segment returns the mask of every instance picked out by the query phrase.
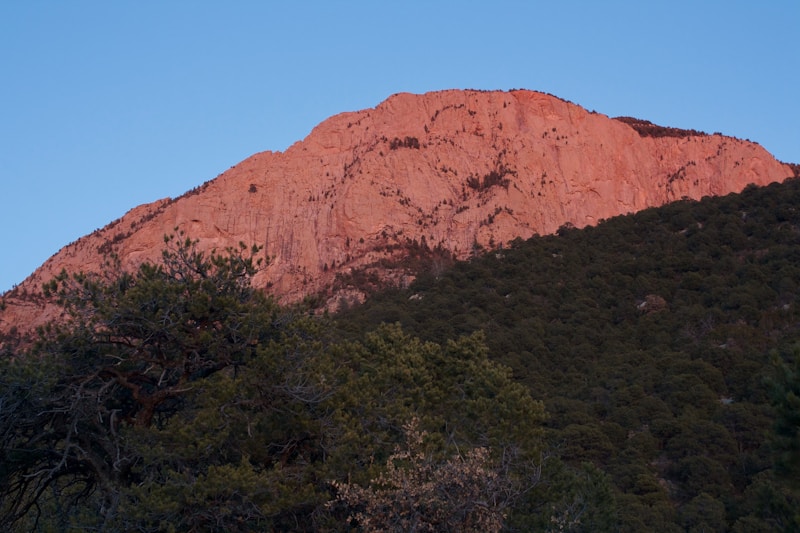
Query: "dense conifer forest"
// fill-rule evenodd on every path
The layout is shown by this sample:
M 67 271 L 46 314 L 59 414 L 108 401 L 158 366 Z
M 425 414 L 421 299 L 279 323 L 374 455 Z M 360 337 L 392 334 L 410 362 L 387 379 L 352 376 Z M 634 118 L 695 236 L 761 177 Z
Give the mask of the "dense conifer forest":
M 118 271 L 111 256 L 104 277 L 65 272 L 45 289 L 60 300 L 70 320 L 44 328 L 35 347 L 4 338 L 0 355 L 0 524 L 10 531 L 718 531 L 755 532 L 800 530 L 800 366 L 800 179 L 724 197 L 674 203 L 582 229 L 563 227 L 557 235 L 517 241 L 442 271 L 440 258 L 408 288 L 385 290 L 334 316 L 321 316 L 304 306 L 283 307 L 250 286 L 259 250 L 244 247 L 204 256 L 185 235 L 167 236 L 162 261 L 129 273 Z
M 508 248 L 461 263 L 439 276 L 421 276 L 410 289 L 379 294 L 340 317 L 340 326 L 350 333 L 382 322 L 402 324 L 407 333 L 436 342 L 483 330 L 492 360 L 512 368 L 515 381 L 526 385 L 532 397 L 544 401 L 547 448 L 568 466 L 592 465 L 610 489 L 609 509 L 612 531 L 794 531 L 800 529 L 800 501 L 792 481 L 800 480 L 798 427 L 800 420 L 797 355 L 800 337 L 800 179 L 761 188 L 750 187 L 741 194 L 681 202 L 617 218 L 584 229 L 562 228 L 557 235 L 513 242 Z M 587 508 L 597 503 L 584 499 Z

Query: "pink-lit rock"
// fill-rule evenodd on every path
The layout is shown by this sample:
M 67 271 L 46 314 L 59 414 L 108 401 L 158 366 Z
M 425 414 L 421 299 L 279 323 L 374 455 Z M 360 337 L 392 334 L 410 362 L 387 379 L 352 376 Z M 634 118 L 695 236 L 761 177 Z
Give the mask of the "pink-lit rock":
M 545 94 L 530 91 L 490 92 L 451 90 L 420 95 L 396 94 L 373 109 L 336 115 L 317 126 L 307 138 L 283 152 L 263 152 L 250 157 L 208 183 L 176 199 L 136 207 L 120 219 L 60 250 L 3 300 L 7 303 L 0 315 L 0 332 L 15 325 L 24 331 L 58 316 L 55 308 L 29 296 L 40 293 L 41 284 L 64 269 L 93 271 L 102 267 L 104 252 L 115 251 L 127 269 L 160 256 L 164 235 L 178 228 L 199 241 L 202 248 L 223 249 L 241 242 L 262 245 L 270 264 L 254 281 L 288 303 L 319 292 L 331 297 L 335 275 L 367 267 L 395 282 L 406 282 L 413 273 L 376 266 L 379 260 L 402 255 L 406 243 L 416 241 L 453 252 L 459 258 L 468 257 L 476 243 L 486 248 L 537 234 L 549 234 L 568 223 L 578 227 L 595 224 L 600 220 L 677 200 L 738 192 L 749 184 L 764 185 L 793 176 L 793 168 L 777 160 L 757 144 L 720 135 L 705 135 L 653 127 L 648 131 L 667 135 L 641 135 L 633 126 Z M 359 299 L 350 287 L 342 294 Z

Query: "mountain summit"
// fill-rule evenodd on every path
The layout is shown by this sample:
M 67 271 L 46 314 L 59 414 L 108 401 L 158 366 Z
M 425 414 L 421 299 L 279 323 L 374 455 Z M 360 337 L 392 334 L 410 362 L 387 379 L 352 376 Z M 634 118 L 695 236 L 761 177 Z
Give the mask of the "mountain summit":
M 737 192 L 750 184 L 762 186 L 795 175 L 795 167 L 779 162 L 758 144 L 725 136 L 658 126 L 640 119 L 608 117 L 550 95 L 524 90 L 497 92 L 450 90 L 419 95 L 395 94 L 373 109 L 339 114 L 321 123 L 304 139 L 282 152 L 258 152 L 214 179 L 181 196 L 136 207 L 121 218 L 61 249 L 14 290 L 3 295 L 0 332 L 15 326 L 25 330 L 56 316 L 54 307 L 44 302 L 40 286 L 61 271 L 98 271 L 109 253 L 117 254 L 124 268 L 133 268 L 143 261 L 159 259 L 164 235 L 179 230 L 198 240 L 203 249 L 222 249 L 240 243 L 261 245 L 270 264 L 254 280 L 284 301 L 296 301 L 308 295 L 320 295 L 333 307 L 341 296 L 359 297 L 359 286 L 346 286 L 347 275 L 400 284 L 414 276 L 405 262 L 411 252 L 434 250 L 448 257 L 467 258 L 477 249 L 498 247 L 515 238 L 552 233 L 563 225 L 586 226 L 607 218 L 678 200 Z

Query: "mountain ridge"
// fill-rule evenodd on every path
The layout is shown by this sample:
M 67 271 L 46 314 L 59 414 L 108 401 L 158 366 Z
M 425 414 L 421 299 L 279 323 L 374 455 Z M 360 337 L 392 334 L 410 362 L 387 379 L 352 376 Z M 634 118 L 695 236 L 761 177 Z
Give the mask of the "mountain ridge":
M 402 264 L 411 247 L 434 249 L 461 260 L 468 257 L 477 249 L 494 248 L 518 237 L 552 233 L 565 224 L 582 227 L 610 217 L 686 198 L 696 199 L 739 191 L 749 184 L 764 185 L 797 175 L 797 167 L 779 162 L 758 144 L 721 135 L 661 127 L 640 119 L 611 118 L 547 94 L 527 90 L 497 91 L 447 90 L 417 95 L 398 93 L 371 109 L 341 113 L 322 122 L 305 137 L 282 152 L 259 152 L 180 197 L 137 206 L 116 221 L 62 248 L 16 288 L 3 295 L 0 331 L 16 327 L 34 327 L 58 316 L 58 310 L 43 299 L 40 286 L 61 271 L 99 271 L 109 252 L 119 256 L 123 269 L 158 259 L 165 234 L 181 231 L 198 240 L 204 249 L 223 249 L 241 242 L 261 245 L 269 264 L 253 281 L 289 303 L 319 293 L 330 309 L 343 297 L 363 299 L 362 288 L 342 286 L 341 277 L 361 271 L 384 283 L 405 284 L 415 273 Z

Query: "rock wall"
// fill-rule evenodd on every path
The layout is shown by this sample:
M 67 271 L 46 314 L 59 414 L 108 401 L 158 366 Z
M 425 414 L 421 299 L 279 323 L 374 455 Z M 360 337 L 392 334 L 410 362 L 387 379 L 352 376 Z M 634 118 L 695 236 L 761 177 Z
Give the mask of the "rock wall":
M 222 249 L 240 242 L 263 245 L 270 264 L 254 281 L 288 302 L 313 294 L 332 296 L 336 275 L 367 269 L 377 276 L 397 283 L 414 274 L 390 265 L 401 261 L 410 244 L 449 251 L 457 258 L 469 257 L 476 246 L 491 248 L 517 238 L 552 233 L 566 223 L 581 227 L 615 216 L 681 199 L 738 192 L 749 184 L 764 185 L 791 177 L 795 169 L 776 160 L 759 145 L 729 137 L 655 126 L 645 121 L 612 119 L 552 96 L 530 91 L 490 92 L 451 90 L 420 95 L 396 94 L 373 109 L 336 115 L 320 124 L 307 137 L 283 152 L 264 152 L 252 156 L 211 181 L 182 196 L 137 207 L 115 222 L 61 249 L 11 293 L 4 295 L 5 309 L 0 312 L 0 332 L 16 326 L 24 330 L 57 316 L 57 311 L 39 297 L 41 284 L 62 270 L 101 270 L 105 254 L 114 251 L 127 269 L 159 257 L 164 235 L 178 229 L 199 240 L 202 247 Z

